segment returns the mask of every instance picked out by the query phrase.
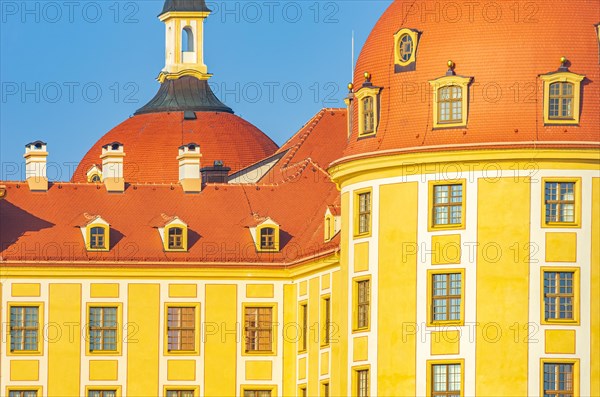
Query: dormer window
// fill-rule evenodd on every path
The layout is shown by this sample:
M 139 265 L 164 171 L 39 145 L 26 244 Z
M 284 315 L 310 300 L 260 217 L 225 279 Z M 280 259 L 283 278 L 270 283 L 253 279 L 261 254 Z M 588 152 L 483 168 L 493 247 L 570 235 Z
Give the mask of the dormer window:
M 550 92 L 549 93 L 549 112 L 548 117 L 551 119 L 573 119 L 573 84 L 568 82 L 557 82 L 549 85 Z
M 110 251 L 110 226 L 108 222 L 98 215 L 91 215 L 86 213 L 81 216 L 81 219 L 76 226 L 80 227 L 84 240 L 86 249 L 89 251 Z
M 472 80 L 472 77 L 459 76 L 454 74 L 454 63 L 451 61 L 448 62 L 449 69 L 445 76 L 434 80 L 429 81 L 433 89 L 433 128 L 453 128 L 466 127 L 468 118 L 469 86 Z
M 375 128 L 374 123 L 375 125 L 374 104 L 374 99 L 371 95 L 362 99 L 362 106 L 363 110 L 362 119 L 362 127 L 363 125 L 362 131 L 364 135 L 373 133 Z
M 106 235 L 106 229 L 102 227 L 94 227 L 90 229 L 90 249 L 95 250 L 101 250 L 106 248 L 105 243 L 106 239 L 105 233 Z
M 563 125 L 567 124 L 574 125 L 579 124 L 581 87 L 581 82 L 586 76 L 571 73 L 566 66 L 567 60 L 563 57 L 561 60 L 561 66 L 558 71 L 539 76 L 544 84 L 544 123 L 547 125 Z
M 151 222 L 154 227 L 158 229 L 159 234 L 163 244 L 163 248 L 165 252 L 184 252 L 188 251 L 188 225 L 176 216 L 169 216 L 165 214 L 161 214 L 152 220 Z
M 334 237 L 339 231 L 340 221 L 339 206 L 329 205 L 325 213 L 324 222 L 324 241 L 327 242 L 334 238 Z
M 410 71 L 416 70 L 416 55 L 420 32 L 412 29 L 402 28 L 394 36 L 394 69 L 395 73 Z
M 260 249 L 263 250 L 274 250 L 275 248 L 275 229 L 270 227 L 265 227 L 260 230 Z
M 439 88 L 438 95 L 438 105 L 439 123 L 458 123 L 462 122 L 463 115 L 462 112 L 462 89 L 455 85 Z
M 170 250 L 180 250 L 184 249 L 183 240 L 183 229 L 179 227 L 173 227 L 168 230 L 169 235 L 168 248 Z
M 257 252 L 280 252 L 280 226 L 270 218 L 255 218 L 251 222 L 252 225 L 249 227 Z
M 358 102 L 358 117 L 359 121 L 358 125 L 359 129 L 358 136 L 361 137 L 375 135 L 377 131 L 379 114 L 379 95 L 381 88 L 373 86 L 371 82 L 371 76 L 369 73 L 365 73 L 365 82 L 359 90 L 355 92 L 355 97 Z

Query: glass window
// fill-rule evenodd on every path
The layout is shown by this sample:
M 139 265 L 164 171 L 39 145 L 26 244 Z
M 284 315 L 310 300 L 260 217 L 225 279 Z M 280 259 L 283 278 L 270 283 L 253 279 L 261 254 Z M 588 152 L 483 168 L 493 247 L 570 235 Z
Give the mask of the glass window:
M 399 41 L 399 54 L 400 58 L 403 62 L 407 62 L 411 58 L 413 51 L 413 41 L 412 37 L 408 34 L 403 34 L 405 35 L 402 35 Z
M 268 228 L 268 227 L 260 230 L 260 246 L 262 250 L 272 250 L 276 248 L 275 243 L 275 229 L 273 228 Z
M 116 397 L 116 390 L 89 390 L 88 393 L 88 397 Z
M 168 351 L 195 351 L 195 308 L 191 307 L 168 307 Z
M 574 302 L 574 272 L 544 272 L 544 290 L 545 320 L 560 319 L 574 319 L 574 314 L 573 308 Z
M 459 321 L 461 318 L 461 299 L 462 277 L 461 273 L 452 273 L 450 274 L 433 274 L 432 287 L 432 321 Z
M 441 365 L 432 365 L 432 396 L 456 397 L 460 397 L 461 393 L 461 364 L 443 364 Z
M 117 307 L 91 307 L 89 313 L 89 325 L 90 347 L 90 351 L 117 351 Z
M 245 390 L 244 393 L 244 397 L 271 397 L 271 391 L 269 390 Z
M 90 248 L 93 249 L 105 249 L 105 229 L 101 227 L 92 227 L 90 233 Z
M 170 228 L 169 230 L 168 237 L 169 239 L 168 244 L 168 248 L 173 250 L 180 249 L 184 249 L 183 242 L 183 229 L 181 228 Z
M 31 307 L 11 306 L 10 311 L 10 334 L 11 340 L 10 347 L 11 351 L 38 351 L 39 307 Z
M 438 90 L 438 123 L 451 123 L 462 122 L 462 90 L 459 86 L 453 85 L 443 87 Z
M 301 350 L 303 351 L 307 349 L 308 335 L 308 308 L 307 304 L 303 304 L 300 306 L 301 326 L 302 328 L 301 333 L 302 331 L 301 340 Z
M 366 192 L 358 195 L 358 234 L 362 234 L 369 233 L 370 229 L 371 213 L 371 192 Z
M 360 397 L 368 397 L 369 395 L 369 370 L 360 370 L 358 371 L 357 372 L 357 396 Z
M 370 280 L 357 281 L 357 328 L 367 328 L 369 325 L 370 296 Z
M 573 378 L 574 380 L 573 368 L 573 364 L 545 363 L 544 366 L 544 397 L 573 397 L 574 393 Z
M 166 397 L 194 397 L 194 392 L 191 390 L 167 390 L 167 394 Z
M 247 352 L 259 352 L 264 351 L 268 352 L 272 351 L 272 308 L 268 307 L 247 307 L 245 310 L 245 334 L 246 338 L 245 343 Z
M 323 339 L 325 344 L 329 346 L 331 339 L 332 324 L 331 319 L 331 302 L 330 298 L 325 298 L 323 304 L 324 302 L 324 337 Z
M 545 185 L 546 223 L 575 223 L 575 182 L 546 182 Z
M 12 390 L 10 391 L 9 392 L 9 397 L 37 397 L 38 395 L 37 391 L 33 390 Z
M 551 119 L 573 119 L 573 84 L 566 82 L 556 82 L 549 85 L 550 92 L 549 95 L 549 112 L 548 117 Z
M 374 132 L 375 128 L 374 97 L 370 96 L 366 96 L 362 101 L 363 111 L 363 125 L 362 134 L 369 134 Z
M 455 184 L 453 185 L 437 185 L 433 187 L 433 226 L 446 225 L 460 225 L 462 221 L 463 189 L 462 184 Z

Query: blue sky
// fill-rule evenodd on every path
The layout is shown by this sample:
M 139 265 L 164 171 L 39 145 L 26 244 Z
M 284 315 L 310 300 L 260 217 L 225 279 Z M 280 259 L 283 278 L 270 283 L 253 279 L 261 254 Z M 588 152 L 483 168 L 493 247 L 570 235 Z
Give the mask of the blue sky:
M 24 178 L 23 152 L 25 143 L 39 139 L 47 141 L 52 165 L 48 171 L 51 180 L 68 180 L 78 161 L 101 136 L 131 115 L 153 97 L 159 87 L 155 79 L 164 65 L 164 27 L 157 17 L 162 8 L 163 0 L 127 1 L 20 1 L 0 0 L 0 159 L 2 180 L 19 180 Z M 205 55 L 215 93 L 240 116 L 254 124 L 281 145 L 322 107 L 341 107 L 351 75 L 351 34 L 354 29 L 357 56 L 370 31 L 391 0 L 346 1 L 207 1 L 213 13 L 206 22 Z

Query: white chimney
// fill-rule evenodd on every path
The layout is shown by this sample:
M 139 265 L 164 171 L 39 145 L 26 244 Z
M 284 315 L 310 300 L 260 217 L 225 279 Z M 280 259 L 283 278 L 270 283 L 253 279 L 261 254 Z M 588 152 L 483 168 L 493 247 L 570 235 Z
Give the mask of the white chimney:
M 200 171 L 200 159 L 202 156 L 200 152 L 200 146 L 195 143 L 191 143 L 179 147 L 179 154 L 177 158 L 179 162 L 179 181 L 185 193 L 199 193 L 202 188 L 202 181 Z
M 123 170 L 125 153 L 124 152 L 124 145 L 118 142 L 113 142 L 102 147 L 102 154 L 100 158 L 102 161 L 102 177 L 105 187 L 108 192 L 124 192 L 125 189 L 124 174 Z
M 24 156 L 26 164 L 26 177 L 30 190 L 35 191 L 48 191 L 48 181 L 46 172 L 47 166 L 47 158 L 48 154 L 47 149 L 47 144 L 41 141 L 35 141 L 26 145 L 26 150 Z

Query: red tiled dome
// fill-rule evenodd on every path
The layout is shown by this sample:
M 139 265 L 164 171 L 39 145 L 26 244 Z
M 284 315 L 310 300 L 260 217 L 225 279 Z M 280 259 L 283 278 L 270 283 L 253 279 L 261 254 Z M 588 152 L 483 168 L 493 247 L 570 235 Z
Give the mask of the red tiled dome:
M 72 182 L 86 182 L 86 173 L 95 164 L 101 164 L 100 156 L 102 146 L 114 142 L 122 142 L 126 155 L 124 162 L 124 173 L 125 181 L 131 183 L 177 183 L 179 178 L 177 157 L 179 146 L 193 142 L 199 144 L 202 153 L 201 166 L 212 166 L 215 160 L 222 160 L 225 166 L 230 167 L 232 173 L 273 154 L 277 149 L 277 145 L 267 136 L 253 125 L 235 115 L 224 112 L 196 112 L 197 120 L 184 120 L 183 112 L 162 112 L 137 115 L 128 119 L 103 136 L 89 151 L 81 161 L 72 178 Z
M 513 142 L 527 143 L 552 141 L 551 146 L 563 142 L 598 142 L 600 138 L 600 67 L 599 40 L 596 24 L 600 23 L 600 2 L 596 0 L 548 0 L 540 2 L 476 2 L 466 1 L 442 2 L 435 0 L 406 1 L 396 0 L 386 11 L 372 31 L 357 62 L 354 86 L 357 91 L 364 82 L 363 72 L 371 72 L 373 85 L 381 87 L 380 121 L 376 136 L 357 140 L 357 105 L 354 109 L 354 131 L 344 155 L 349 156 L 388 150 L 427 150 L 433 146 L 464 145 L 468 147 Z M 538 76 L 559 70 L 561 56 L 567 57 L 570 72 L 583 74 L 580 125 L 544 126 L 543 111 L 543 82 Z M 427 82 L 446 75 L 448 59 L 456 64 L 456 75 L 474 77 L 469 89 L 468 124 L 466 128 L 432 129 L 432 86 Z M 416 70 L 394 73 L 394 34 L 403 27 L 421 32 L 416 55 Z

